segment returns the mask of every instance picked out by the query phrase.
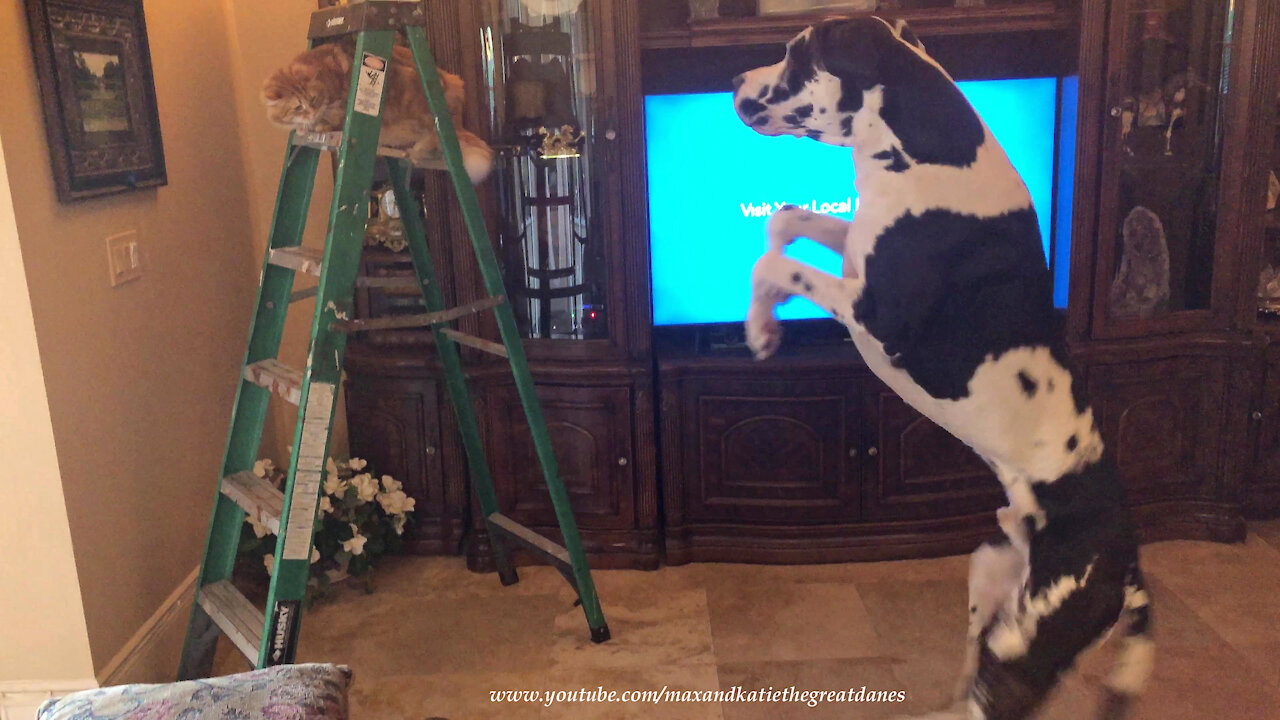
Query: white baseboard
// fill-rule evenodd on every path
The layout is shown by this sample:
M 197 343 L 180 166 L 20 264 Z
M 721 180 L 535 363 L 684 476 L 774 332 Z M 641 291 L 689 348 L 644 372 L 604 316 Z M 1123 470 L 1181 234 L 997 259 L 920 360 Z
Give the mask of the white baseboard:
M 98 684 L 103 687 L 120 684 L 170 682 L 175 679 L 182 645 L 187 628 L 199 571 L 197 566 L 97 674 Z
M 78 680 L 22 681 L 0 681 L 0 720 L 33 720 L 37 709 L 45 700 L 70 693 L 98 687 L 96 680 L 92 678 Z
M 78 680 L 22 681 L 0 681 L 0 720 L 33 720 L 37 709 L 46 700 L 86 689 L 131 683 L 169 682 L 173 680 L 176 673 L 181 648 L 185 635 L 199 569 L 195 568 L 94 678 Z

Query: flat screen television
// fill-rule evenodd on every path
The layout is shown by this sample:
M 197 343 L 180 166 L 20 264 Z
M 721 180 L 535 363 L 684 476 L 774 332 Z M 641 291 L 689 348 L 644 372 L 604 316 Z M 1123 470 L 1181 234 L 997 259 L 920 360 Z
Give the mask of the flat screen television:
M 768 215 L 783 204 L 797 204 L 850 219 L 857 205 L 850 150 L 802 138 L 761 136 L 738 120 L 730 93 L 650 94 L 645 99 L 653 318 L 654 326 L 687 326 L 742 322 L 748 309 L 751 269 L 765 247 L 764 233 Z M 959 86 L 990 128 L 1026 182 L 1038 214 L 1047 261 L 1054 273 L 1056 305 L 1065 308 L 1070 235 L 1071 199 L 1074 153 L 1076 83 L 1073 77 L 962 81 Z M 787 250 L 789 255 L 838 275 L 841 271 L 841 257 L 814 242 L 800 239 Z M 782 320 L 826 318 L 826 313 L 806 300 L 794 297 L 778 309 Z

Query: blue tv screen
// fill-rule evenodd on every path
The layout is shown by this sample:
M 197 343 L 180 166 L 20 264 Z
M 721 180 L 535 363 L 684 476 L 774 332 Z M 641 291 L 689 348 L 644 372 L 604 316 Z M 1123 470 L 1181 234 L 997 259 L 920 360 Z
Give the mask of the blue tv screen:
M 751 269 L 765 248 L 765 227 L 769 214 L 785 204 L 800 205 L 849 219 L 857 206 L 851 151 L 804 138 L 760 136 L 742 123 L 734 111 L 731 93 L 646 95 L 645 106 L 654 325 L 660 326 L 742 322 L 748 309 Z M 1055 275 L 1055 302 L 1065 307 L 1066 245 L 1069 241 L 1071 173 L 1062 166 L 1074 159 L 1074 83 L 1055 78 L 961 81 L 959 87 L 997 138 L 1028 186 L 1039 220 L 1046 255 Z M 835 252 L 803 238 L 788 248 L 787 255 L 839 275 L 842 261 Z M 782 320 L 824 318 L 827 314 L 803 298 L 794 298 L 777 309 Z M 1055 217 L 1054 205 L 1069 210 Z

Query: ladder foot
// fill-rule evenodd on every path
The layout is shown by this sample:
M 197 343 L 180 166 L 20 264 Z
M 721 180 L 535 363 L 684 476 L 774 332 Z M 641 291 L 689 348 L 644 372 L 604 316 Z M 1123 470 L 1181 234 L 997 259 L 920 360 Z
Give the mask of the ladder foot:
M 607 624 L 597 628 L 591 628 L 591 639 L 593 643 L 600 644 L 610 640 L 611 636 L 610 631 Z
M 499 575 L 500 581 L 503 586 L 511 586 L 517 584 L 519 581 L 518 573 L 514 567 L 510 567 L 504 571 L 500 570 Z
M 177 680 L 182 681 L 206 678 L 212 675 L 215 660 L 216 648 L 220 630 L 209 616 L 197 605 L 193 610 L 186 642 L 178 671 Z

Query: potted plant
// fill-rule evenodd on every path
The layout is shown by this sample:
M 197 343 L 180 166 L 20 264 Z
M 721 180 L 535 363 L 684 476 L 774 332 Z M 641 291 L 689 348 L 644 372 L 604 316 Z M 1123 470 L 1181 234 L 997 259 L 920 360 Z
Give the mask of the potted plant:
M 324 486 L 317 513 L 309 594 L 322 593 L 333 583 L 352 577 L 365 577 L 366 591 L 372 591 L 370 572 L 383 555 L 400 551 L 403 545 L 402 536 L 416 501 L 406 495 L 401 483 L 388 475 L 376 476 L 362 459 L 354 457 L 341 462 L 331 458 L 327 461 Z M 264 591 L 274 565 L 275 535 L 251 515 L 246 517 L 237 558 L 238 576 Z M 286 475 L 269 458 L 255 462 L 254 474 L 282 490 Z

